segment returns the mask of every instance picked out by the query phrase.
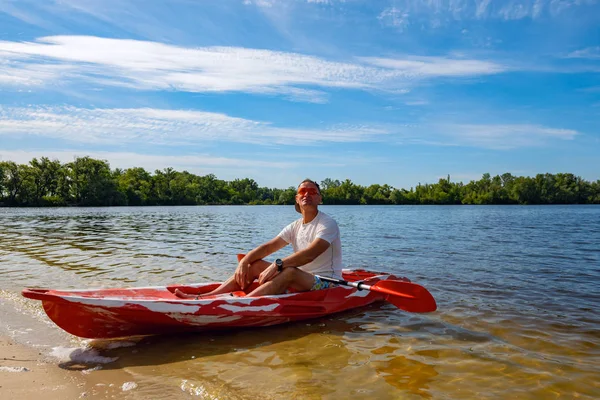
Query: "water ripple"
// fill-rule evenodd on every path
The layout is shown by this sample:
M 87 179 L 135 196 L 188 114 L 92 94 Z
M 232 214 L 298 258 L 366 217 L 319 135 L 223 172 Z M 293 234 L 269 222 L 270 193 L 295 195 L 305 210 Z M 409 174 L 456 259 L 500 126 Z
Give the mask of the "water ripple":
M 593 383 L 600 372 L 600 319 L 595 311 L 600 301 L 600 207 L 586 206 L 519 207 L 505 206 L 475 207 L 377 207 L 327 206 L 322 209 L 338 220 L 341 229 L 345 264 L 354 268 L 366 268 L 394 273 L 426 286 L 435 296 L 440 310 L 430 315 L 406 314 L 388 304 L 325 320 L 322 328 L 300 324 L 240 335 L 164 339 L 138 355 L 119 356 L 131 368 L 152 363 L 152 372 L 140 367 L 136 372 L 146 381 L 137 388 L 153 397 L 164 397 L 164 376 L 169 376 L 186 392 L 202 391 L 230 398 L 276 398 L 292 393 L 297 397 L 347 397 L 349 393 L 358 398 L 546 398 L 558 394 L 570 397 L 600 398 L 600 390 Z M 0 285 L 13 293 L 26 286 L 76 287 L 156 285 L 178 282 L 221 281 L 235 269 L 237 255 L 275 236 L 283 226 L 299 216 L 289 207 L 189 207 L 54 209 L 0 209 Z M 190 360 L 196 354 L 198 363 L 177 363 L 180 357 Z M 259 370 L 262 378 L 259 385 L 254 378 Z M 106 350 L 115 354 L 127 350 Z M 244 349 L 237 352 L 232 343 Z M 275 256 L 289 253 L 285 249 Z M 214 347 L 204 345 L 207 339 Z

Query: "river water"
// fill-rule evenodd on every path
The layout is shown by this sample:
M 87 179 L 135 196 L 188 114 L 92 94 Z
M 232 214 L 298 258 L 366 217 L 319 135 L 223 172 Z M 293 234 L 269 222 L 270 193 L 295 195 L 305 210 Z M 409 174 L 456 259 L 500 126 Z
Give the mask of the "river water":
M 80 288 L 159 285 L 223 280 L 236 268 L 236 253 L 244 252 L 276 235 L 282 227 L 298 217 L 291 206 L 205 206 L 197 207 L 0 209 L 0 329 L 20 342 L 39 347 L 63 367 L 80 370 L 96 382 L 86 390 L 87 398 L 118 398 L 294 399 L 376 398 L 380 399 L 565 398 L 600 398 L 600 214 L 599 206 L 322 206 L 322 210 L 338 220 L 342 236 L 344 264 L 349 268 L 363 268 L 402 275 L 428 288 L 438 302 L 438 311 L 430 314 L 410 314 L 384 303 L 316 320 L 254 330 L 140 338 L 118 341 L 85 341 L 70 336 L 49 322 L 38 303 L 19 296 L 22 287 Z

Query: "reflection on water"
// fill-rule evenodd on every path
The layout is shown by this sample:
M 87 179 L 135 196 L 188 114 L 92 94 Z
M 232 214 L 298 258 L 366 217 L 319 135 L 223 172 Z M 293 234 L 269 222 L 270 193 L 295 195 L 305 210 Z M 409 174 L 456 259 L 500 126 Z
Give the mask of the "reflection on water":
M 96 360 L 117 360 L 103 365 L 92 358 L 61 363 L 62 368 L 83 369 L 99 384 L 89 389 L 89 396 L 131 398 L 225 398 L 229 399 L 446 398 L 600 398 L 600 325 L 596 310 L 600 300 L 600 208 L 591 206 L 517 207 L 330 207 L 323 209 L 338 220 L 342 234 L 345 264 L 404 275 L 427 287 L 435 295 L 440 311 L 428 315 L 407 314 L 386 303 L 314 321 L 263 329 L 189 335 L 137 338 L 134 342 L 92 341 L 86 350 L 75 350 L 79 356 L 95 351 Z M 131 286 L 223 280 L 235 268 L 235 256 L 276 235 L 283 226 L 298 216 L 291 207 L 180 207 L 68 209 L 0 209 L 0 289 L 0 298 L 32 308 L 27 300 L 13 300 L 24 286 L 46 286 L 66 288 Z M 45 319 L 42 314 L 23 311 L 23 318 Z M 138 386 L 124 393 L 120 387 L 131 380 Z

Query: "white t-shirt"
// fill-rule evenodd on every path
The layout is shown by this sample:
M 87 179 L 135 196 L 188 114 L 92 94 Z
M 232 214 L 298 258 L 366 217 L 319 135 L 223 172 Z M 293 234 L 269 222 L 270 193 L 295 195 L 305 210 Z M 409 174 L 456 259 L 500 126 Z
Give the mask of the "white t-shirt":
M 292 244 L 293 250 L 295 252 L 305 249 L 317 238 L 323 239 L 330 243 L 329 247 L 313 261 L 298 268 L 313 274 L 342 279 L 342 256 L 340 234 L 339 228 L 335 220 L 326 214 L 319 211 L 317 215 L 311 222 L 304 224 L 302 218 L 298 219 L 287 226 L 277 235 L 288 243 Z

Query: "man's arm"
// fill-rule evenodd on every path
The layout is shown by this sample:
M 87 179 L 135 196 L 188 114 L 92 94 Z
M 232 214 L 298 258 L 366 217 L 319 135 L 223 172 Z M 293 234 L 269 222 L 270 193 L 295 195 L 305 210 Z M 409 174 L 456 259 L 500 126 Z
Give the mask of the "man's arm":
M 276 237 L 250 251 L 239 261 L 238 266 L 234 275 L 235 276 L 235 280 L 242 289 L 248 284 L 248 277 L 251 264 L 256 261 L 262 259 L 286 246 L 288 243 L 278 235 Z
M 321 238 L 317 238 L 306 248 L 291 255 L 283 259 L 283 268 L 298 267 L 310 263 L 331 246 L 329 242 Z M 271 280 L 275 276 L 277 275 L 277 266 L 273 262 L 269 267 L 262 272 L 259 277 L 259 284 L 262 284 Z

